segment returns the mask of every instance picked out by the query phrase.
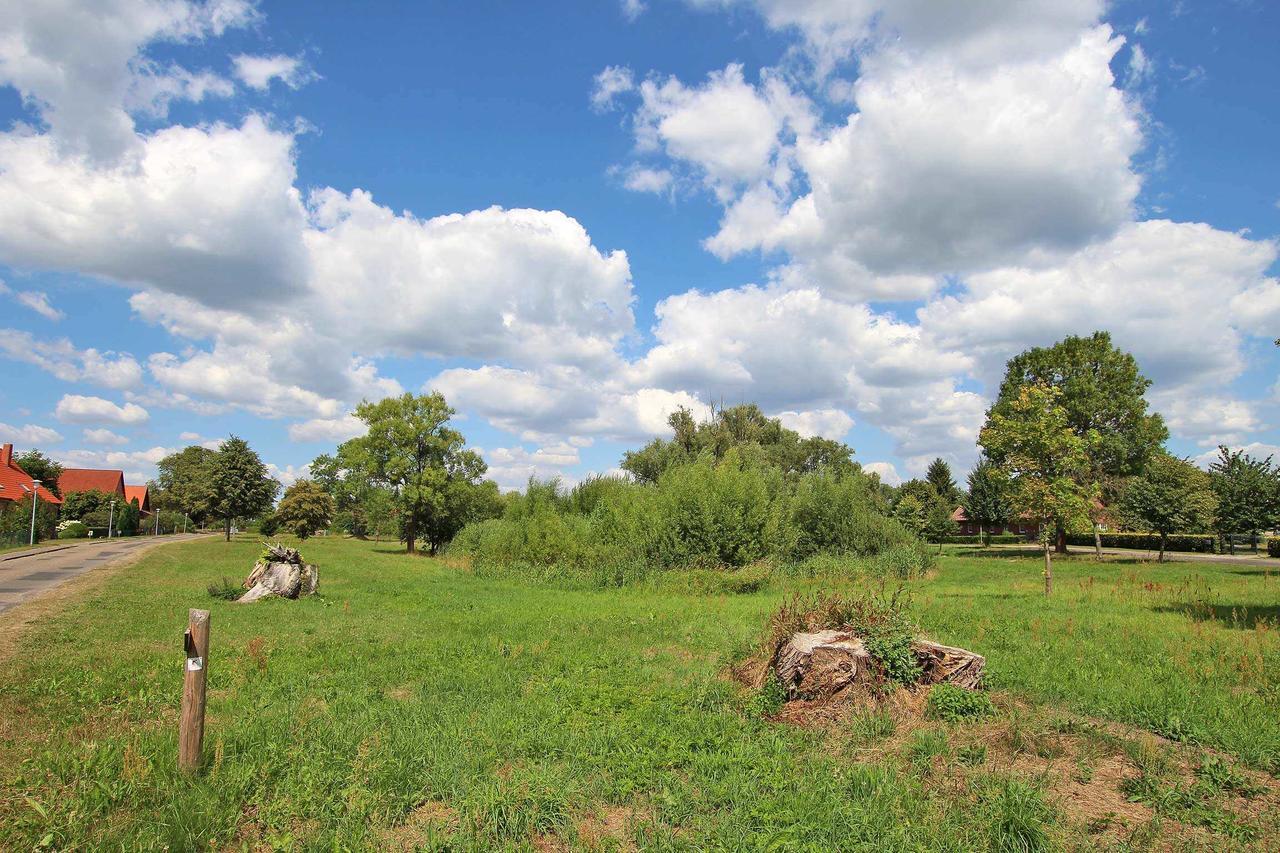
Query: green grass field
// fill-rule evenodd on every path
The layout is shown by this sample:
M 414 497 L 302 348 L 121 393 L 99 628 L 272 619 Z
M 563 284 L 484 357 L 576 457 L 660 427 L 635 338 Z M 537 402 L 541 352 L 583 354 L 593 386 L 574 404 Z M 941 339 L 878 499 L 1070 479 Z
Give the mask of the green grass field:
M 0 618 L 0 849 L 753 849 L 798 850 L 1278 849 L 1280 841 L 1280 664 L 1280 580 L 1260 567 L 1060 561 L 1055 596 L 1046 602 L 1034 558 L 947 555 L 930 577 L 913 583 L 913 611 L 927 635 L 987 655 L 997 715 L 949 726 L 921 715 L 922 696 L 895 695 L 876 708 L 788 709 L 726 677 L 727 666 L 753 646 L 773 608 L 796 589 L 856 585 L 856 581 L 785 581 L 741 595 L 696 592 L 688 577 L 616 590 L 570 590 L 485 577 L 382 544 L 327 539 L 307 541 L 303 553 L 321 568 L 320 597 L 242 606 L 209 597 L 208 583 L 245 575 L 261 546 L 249 539 L 169 545 L 106 577 L 84 576 L 80 595 L 18 608 Z M 176 772 L 176 725 L 186 608 L 213 611 L 205 767 L 195 779 Z

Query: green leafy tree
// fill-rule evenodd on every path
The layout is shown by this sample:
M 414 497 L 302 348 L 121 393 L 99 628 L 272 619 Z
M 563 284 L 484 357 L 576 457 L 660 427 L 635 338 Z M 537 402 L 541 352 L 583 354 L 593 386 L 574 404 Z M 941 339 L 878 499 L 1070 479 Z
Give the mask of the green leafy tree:
M 98 490 L 85 490 L 64 495 L 61 510 L 61 515 L 64 519 L 77 520 L 86 520 L 99 514 L 107 512 L 111 502 L 117 496 Z
M 1120 494 L 1119 510 L 1130 526 L 1159 533 L 1160 539 L 1159 561 L 1163 563 L 1168 535 L 1177 532 L 1195 532 L 1207 529 L 1213 522 L 1218 502 L 1212 487 L 1210 475 L 1186 460 L 1163 452 L 1152 457 L 1141 475 L 1129 479 Z
M 978 525 L 982 535 L 984 546 L 989 544 L 991 527 L 1008 523 L 1013 514 L 1009 501 L 1008 484 L 998 467 L 984 457 L 969 474 L 967 480 L 968 489 L 962 501 L 966 516 Z
M 800 434 L 783 426 L 777 418 L 768 418 L 756 404 L 746 404 L 715 410 L 709 420 L 698 424 L 689 410 L 681 408 L 667 418 L 674 435 L 669 439 L 655 439 L 640 450 L 626 452 L 620 466 L 642 483 L 656 483 L 663 473 L 675 467 L 694 462 L 703 454 L 708 454 L 717 461 L 723 460 L 730 449 L 737 448 L 740 459 L 754 460 L 792 476 L 822 469 L 845 471 L 858 470 L 849 447 L 839 442 L 820 437 L 802 438 Z
M 395 496 L 390 489 L 374 487 L 363 494 L 359 507 L 364 516 L 367 533 L 379 541 L 384 537 L 392 534 L 399 530 L 399 517 Z M 497 489 L 496 483 L 492 486 Z
M 1011 504 L 1014 509 L 1039 522 L 1045 562 L 1044 576 L 1046 596 L 1052 594 L 1052 531 L 1069 526 L 1073 521 L 1086 517 L 1089 493 L 1084 485 L 1090 463 L 1086 441 L 1072 428 L 1068 411 L 1058 403 L 1061 393 L 1056 387 L 1040 383 L 1021 385 L 1016 396 L 990 412 L 978 439 L 990 458 L 999 460 L 1000 469 L 1011 485 Z
M 117 502 L 117 516 L 115 520 L 115 535 L 132 536 L 137 534 L 140 520 L 140 507 L 136 498 L 126 502 Z
M 1082 489 L 1095 499 L 1102 493 L 1105 480 L 1138 474 L 1168 438 L 1168 431 L 1159 413 L 1148 413 L 1145 395 L 1151 381 L 1141 374 L 1134 356 L 1113 346 L 1109 333 L 1097 332 L 1087 337 L 1071 336 L 1049 347 L 1037 347 L 1024 352 L 1009 361 L 999 395 L 989 414 L 1007 416 L 1020 399 L 1021 389 L 1031 385 L 1047 385 L 1057 390 L 1057 405 L 1063 410 L 1068 428 L 1084 443 L 1086 465 L 1073 475 Z M 1092 500 L 1087 517 L 1093 528 L 1097 555 L 1101 555 L 1100 527 L 1102 507 L 1100 501 Z M 1057 527 L 1057 547 L 1060 552 L 1066 552 L 1065 527 Z M 996 464 L 1005 461 L 993 456 Z
M 437 393 L 390 397 L 375 403 L 362 402 L 354 414 L 368 426 L 367 434 L 344 443 L 338 448 L 337 461 L 342 470 L 355 472 L 370 483 L 387 488 L 393 493 L 401 535 L 409 552 L 414 553 L 418 539 L 426 539 L 433 554 L 466 520 L 459 522 L 456 514 L 467 511 L 471 504 L 459 496 L 466 491 L 459 483 L 477 487 L 487 467 L 476 452 L 465 449 L 465 438 L 448 424 L 455 411 L 448 406 L 443 395 Z
M 1234 534 L 1247 534 L 1255 538 L 1260 531 L 1273 529 L 1280 514 L 1280 473 L 1272 466 L 1272 457 L 1257 459 L 1242 451 L 1219 446 L 1219 458 L 1210 465 L 1211 484 L 1218 502 L 1215 525 L 1221 537 L 1229 541 L 1230 550 L 1234 554 L 1234 542 L 1230 537 Z
M 318 483 L 311 480 L 302 479 L 287 488 L 273 516 L 275 523 L 304 540 L 312 535 L 315 531 L 326 528 L 330 525 L 335 511 L 334 502 L 329 493 Z
M 213 462 L 217 452 L 199 445 L 192 445 L 162 459 L 158 464 L 158 495 L 152 499 L 165 509 L 183 514 L 200 526 L 211 517 L 211 481 Z
M 901 496 L 894 509 L 894 518 L 906 529 L 919 538 L 924 537 L 928 510 L 928 506 L 914 494 L 909 493 Z
M 281 485 L 269 476 L 267 468 L 257 453 L 241 438 L 230 436 L 210 459 L 207 471 L 208 481 L 208 504 L 210 516 L 223 522 L 226 540 L 230 541 L 232 525 L 236 519 L 255 517 L 269 510 Z
M 32 478 L 41 481 L 41 485 L 58 496 L 63 497 L 57 483 L 63 471 L 63 466 L 45 455 L 35 448 L 14 456 L 13 462 Z
M 926 509 L 924 521 L 924 534 L 927 539 L 938 542 L 941 553 L 943 540 L 948 536 L 954 535 L 958 527 L 952 518 L 954 509 L 949 502 L 945 502 L 941 499 L 935 499 Z
M 926 474 L 926 481 L 944 503 L 951 504 L 951 510 L 960 501 L 960 492 L 953 478 L 950 467 L 946 461 L 939 457 L 933 460 L 928 467 Z

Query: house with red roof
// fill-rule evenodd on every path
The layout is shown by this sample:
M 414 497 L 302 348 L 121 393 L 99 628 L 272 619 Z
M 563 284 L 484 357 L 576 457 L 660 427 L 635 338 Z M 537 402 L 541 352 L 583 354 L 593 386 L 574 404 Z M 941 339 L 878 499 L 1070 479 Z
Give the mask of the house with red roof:
M 131 502 L 136 500 L 139 507 L 141 517 L 147 517 L 151 515 L 151 506 L 149 502 L 149 488 L 145 485 L 138 486 L 124 485 L 126 503 Z
M 1011 520 L 1005 524 L 989 525 L 985 532 L 995 536 L 1007 533 L 1024 536 L 1029 539 L 1033 539 L 1039 536 L 1039 524 L 1033 520 L 1025 517 Z M 951 515 L 951 520 L 958 525 L 960 535 L 971 536 L 981 535 L 984 531 L 979 523 L 970 519 L 962 506 L 957 506 Z
M 13 444 L 7 443 L 0 447 L 0 504 L 18 502 L 28 494 L 34 479 L 13 461 Z M 56 506 L 61 504 L 62 500 L 43 485 L 38 486 L 39 500 Z
M 77 492 L 96 491 L 117 495 L 121 501 L 125 500 L 125 487 L 123 471 L 116 470 L 65 468 L 58 482 L 59 489 L 64 495 Z

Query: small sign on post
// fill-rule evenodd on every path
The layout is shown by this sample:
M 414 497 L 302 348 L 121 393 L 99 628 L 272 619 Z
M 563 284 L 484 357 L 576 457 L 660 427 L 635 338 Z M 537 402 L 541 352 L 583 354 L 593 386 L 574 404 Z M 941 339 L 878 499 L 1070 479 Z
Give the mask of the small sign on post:
M 194 772 L 199 768 L 204 729 L 206 685 L 210 622 L 210 611 L 191 608 L 189 612 L 189 624 L 184 636 L 185 667 L 179 731 L 179 768 L 187 772 Z

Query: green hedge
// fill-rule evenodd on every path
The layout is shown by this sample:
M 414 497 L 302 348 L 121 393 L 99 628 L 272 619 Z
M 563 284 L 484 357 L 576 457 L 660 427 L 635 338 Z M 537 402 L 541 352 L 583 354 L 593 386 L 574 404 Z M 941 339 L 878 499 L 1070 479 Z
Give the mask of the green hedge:
M 1269 538 L 1267 541 L 1267 552 L 1269 557 L 1280 557 L 1280 538 Z
M 1103 547 L 1111 547 L 1158 551 L 1160 547 L 1160 536 L 1155 533 L 1102 533 L 1101 538 Z M 1215 551 L 1216 537 L 1209 534 L 1172 534 L 1167 537 L 1166 550 L 1173 551 L 1203 553 L 1211 553 Z M 1067 544 L 1081 546 L 1094 546 L 1093 534 L 1067 534 Z
M 942 538 L 942 544 L 984 545 L 983 537 L 976 535 L 955 535 Z M 989 536 L 990 544 L 1019 544 L 1028 542 L 1027 537 L 1017 534 L 999 534 Z

